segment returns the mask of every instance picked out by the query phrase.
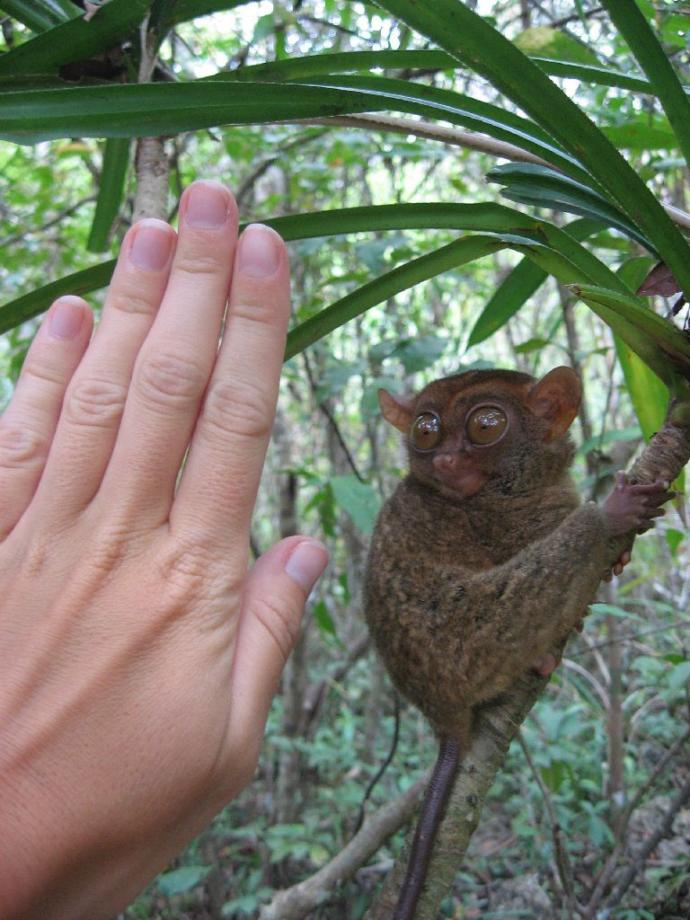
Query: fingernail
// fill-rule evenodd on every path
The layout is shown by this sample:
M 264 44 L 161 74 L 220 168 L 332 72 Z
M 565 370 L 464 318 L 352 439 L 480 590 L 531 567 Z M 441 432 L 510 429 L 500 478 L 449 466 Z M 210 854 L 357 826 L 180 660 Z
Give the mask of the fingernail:
M 167 265 L 172 249 L 173 235 L 168 225 L 157 219 L 149 218 L 140 221 L 135 225 L 133 238 L 129 254 L 132 262 L 137 267 L 147 271 L 160 271 Z
M 252 224 L 245 229 L 239 241 L 238 258 L 238 269 L 243 273 L 249 276 L 258 278 L 273 275 L 279 266 L 282 245 L 280 236 L 273 230 L 265 225 L 257 224 Z
M 284 569 L 287 575 L 293 579 L 308 595 L 311 591 L 315 583 L 324 570 L 328 562 L 329 554 L 325 547 L 317 541 L 311 540 L 305 540 L 299 544 L 289 557 Z
M 230 199 L 229 194 L 221 184 L 212 182 L 202 181 L 194 183 L 190 188 L 185 203 L 185 221 L 194 228 L 219 229 L 227 220 Z
M 65 297 L 56 301 L 50 312 L 48 328 L 51 336 L 57 338 L 66 340 L 76 338 L 82 326 L 85 314 L 82 302 L 77 298 Z

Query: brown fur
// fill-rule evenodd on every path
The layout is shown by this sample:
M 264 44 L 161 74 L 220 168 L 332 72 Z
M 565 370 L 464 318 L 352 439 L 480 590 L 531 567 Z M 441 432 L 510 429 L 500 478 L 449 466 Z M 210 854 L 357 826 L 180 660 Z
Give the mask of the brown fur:
M 443 438 L 437 449 L 419 454 L 408 442 L 410 473 L 383 507 L 373 535 L 365 583 L 365 612 L 374 641 L 397 688 L 427 716 L 440 736 L 456 738 L 466 750 L 474 708 L 502 694 L 536 660 L 553 649 L 579 621 L 601 578 L 603 558 L 616 559 L 616 548 L 609 548 L 604 519 L 596 505 L 581 506 L 568 471 L 574 451 L 568 434 L 549 438 L 566 413 L 568 425 L 577 410 L 579 390 L 565 408 L 553 394 L 540 404 L 533 377 L 509 371 L 475 371 L 439 380 L 426 387 L 406 409 L 410 421 L 423 411 L 434 411 L 442 418 Z M 476 448 L 463 441 L 465 420 L 472 407 L 487 402 L 501 406 L 509 417 L 510 429 L 498 445 Z M 469 477 L 479 473 L 486 479 L 477 493 L 464 497 L 451 484 L 434 478 L 433 457 L 448 450 L 462 453 Z
M 504 695 L 531 666 L 548 675 L 569 632 L 579 624 L 606 568 L 624 562 L 634 533 L 645 531 L 660 512 L 657 507 L 670 497 L 666 484 L 633 485 L 621 477 L 601 509 L 592 503 L 581 506 L 568 471 L 574 454 L 567 430 L 577 412 L 582 392 L 578 378 L 569 368 L 556 368 L 539 381 L 512 371 L 473 371 L 433 382 L 410 402 L 379 391 L 384 417 L 407 436 L 410 472 L 381 510 L 371 543 L 364 589 L 365 613 L 373 639 L 397 689 L 425 714 L 440 737 L 440 751 L 434 775 L 426 796 L 393 920 L 411 920 L 423 885 L 435 835 L 459 760 L 468 752 L 476 710 Z M 415 422 L 423 414 L 425 418 L 421 443 L 412 441 Z

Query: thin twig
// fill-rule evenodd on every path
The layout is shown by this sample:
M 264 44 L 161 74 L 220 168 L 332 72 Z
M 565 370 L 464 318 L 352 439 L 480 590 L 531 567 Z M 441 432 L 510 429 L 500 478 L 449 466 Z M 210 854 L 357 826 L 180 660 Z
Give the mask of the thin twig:
M 548 790 L 541 776 L 534 763 L 521 731 L 519 730 L 516 737 L 525 757 L 530 770 L 540 790 L 549 818 L 558 874 L 566 900 L 568 909 L 571 915 L 578 907 L 575 894 L 573 873 L 562 829 L 559 822 Z
M 642 870 L 647 859 L 663 838 L 671 833 L 673 823 L 678 813 L 690 799 L 690 781 L 689 779 L 672 800 L 659 827 L 647 840 L 645 844 L 639 849 L 614 890 L 606 901 L 606 907 L 612 908 L 619 904 L 625 893 L 637 874 Z
M 91 195 L 81 199 L 74 204 L 60 212 L 58 215 L 37 227 L 28 228 L 14 235 L 0 240 L 0 249 L 25 240 L 27 236 L 43 232 L 60 223 L 66 218 L 70 216 L 77 211 L 84 205 L 92 202 L 96 200 L 96 195 Z
M 617 843 L 608 858 L 596 881 L 595 887 L 588 902 L 586 910 L 586 916 L 594 916 L 598 909 L 602 898 L 618 866 L 618 861 L 623 850 L 628 825 L 632 815 L 641 803 L 644 797 L 651 788 L 671 760 L 680 750 L 690 737 L 690 725 L 668 750 L 659 761 L 621 814 Z
M 342 449 L 349 466 L 358 480 L 364 484 L 365 478 L 360 474 L 353 457 L 344 439 L 337 422 L 325 400 L 319 400 L 316 396 L 316 384 L 314 379 L 310 362 L 307 353 L 303 351 L 302 356 L 310 387 L 317 403 L 319 409 L 327 419 Z

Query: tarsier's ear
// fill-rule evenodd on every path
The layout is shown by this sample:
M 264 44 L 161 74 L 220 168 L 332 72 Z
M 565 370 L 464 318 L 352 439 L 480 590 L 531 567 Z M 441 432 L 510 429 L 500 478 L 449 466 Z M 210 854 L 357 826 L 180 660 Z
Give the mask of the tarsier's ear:
M 388 422 L 402 432 L 408 434 L 412 421 L 412 415 L 413 405 L 412 401 L 399 396 L 395 396 L 384 389 L 378 389 L 378 399 L 382 414 Z
M 570 367 L 560 366 L 549 372 L 531 388 L 527 398 L 527 404 L 532 413 L 548 422 L 549 426 L 545 438 L 547 442 L 562 436 L 568 429 L 577 414 L 581 402 L 582 390 L 580 379 Z

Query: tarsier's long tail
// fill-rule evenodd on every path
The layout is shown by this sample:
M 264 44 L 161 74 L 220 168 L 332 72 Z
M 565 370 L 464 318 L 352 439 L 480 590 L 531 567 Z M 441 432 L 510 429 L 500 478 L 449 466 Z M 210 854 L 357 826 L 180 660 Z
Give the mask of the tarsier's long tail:
M 420 815 L 412 845 L 406 874 L 393 915 L 392 920 L 413 920 L 418 899 L 425 881 L 435 839 L 461 758 L 460 744 L 455 740 L 441 739 L 438 757 L 422 803 Z

